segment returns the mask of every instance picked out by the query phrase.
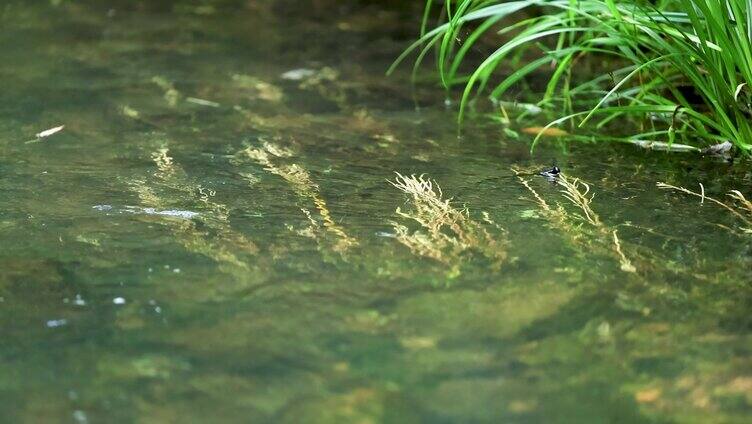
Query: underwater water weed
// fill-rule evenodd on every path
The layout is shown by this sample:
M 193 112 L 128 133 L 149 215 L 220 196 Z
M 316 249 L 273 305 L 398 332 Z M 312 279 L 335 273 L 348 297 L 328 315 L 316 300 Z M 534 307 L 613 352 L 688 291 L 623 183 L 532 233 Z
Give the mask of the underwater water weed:
M 165 78 L 161 76 L 154 76 L 151 81 L 161 89 L 164 90 L 164 98 L 170 107 L 176 107 L 182 99 L 183 95 L 175 88 L 173 83 Z
M 280 102 L 284 96 L 283 90 L 277 86 L 262 80 L 254 76 L 246 75 L 236 74 L 232 76 L 232 80 L 237 88 L 241 90 L 248 91 L 251 97 L 256 98 L 274 103 Z
M 292 151 L 276 144 L 268 142 L 264 142 L 261 147 L 249 147 L 239 152 L 236 157 L 248 157 L 260 165 L 267 171 L 284 179 L 298 196 L 310 200 L 318 212 L 322 225 L 315 221 L 310 211 L 305 208 L 301 208 L 307 219 L 315 225 L 309 227 L 308 234 L 316 234 L 318 229 L 322 226 L 326 232 L 334 236 L 335 241 L 331 249 L 342 254 L 359 244 L 356 239 L 347 234 L 344 228 L 335 222 L 325 200 L 322 196 L 320 188 L 313 180 L 309 172 L 298 164 L 274 164 L 274 158 L 290 158 L 294 156 Z
M 236 232 L 229 227 L 228 217 L 225 206 L 211 202 L 209 209 L 214 212 L 207 217 L 200 220 L 207 229 L 212 229 L 213 234 L 199 228 L 194 220 L 165 218 L 161 220 L 171 231 L 175 237 L 188 251 L 196 253 L 214 260 L 222 271 L 237 277 L 240 281 L 247 276 L 248 265 L 237 254 L 242 253 L 254 255 L 258 252 L 257 246 L 243 235 Z M 154 190 L 154 186 L 165 186 L 171 189 L 177 189 L 184 194 L 193 195 L 199 193 L 198 188 L 192 186 L 184 180 L 184 171 L 177 165 L 169 154 L 169 149 L 164 146 L 152 152 L 151 156 L 158 170 L 155 174 L 157 181 L 153 185 L 143 180 L 133 180 L 128 182 L 129 187 L 139 198 L 142 205 L 153 208 L 164 208 L 170 204 Z
M 613 243 L 614 249 L 619 258 L 620 265 L 620 269 L 625 272 L 637 272 L 636 267 L 632 263 L 630 259 L 625 255 L 622 249 L 620 239 L 618 238 L 617 229 L 612 230 L 613 239 Z
M 752 202 L 746 199 L 746 198 L 740 191 L 736 190 L 731 190 L 728 194 L 732 199 L 736 200 L 739 204 L 740 209 L 742 209 L 752 216 Z
M 397 240 L 417 255 L 429 258 L 453 266 L 457 269 L 462 261 L 462 256 L 465 252 L 476 251 L 491 260 L 495 269 L 499 269 L 507 258 L 507 243 L 504 230 L 493 222 L 488 214 L 483 213 L 483 221 L 497 229 L 500 234 L 498 239 L 493 237 L 484 225 L 472 219 L 467 208 L 456 208 L 452 203 L 452 198 L 445 199 L 439 185 L 423 175 L 417 176 L 413 175 L 407 176 L 397 173 L 395 179 L 390 184 L 410 197 L 411 210 L 403 211 L 399 206 L 395 212 L 399 216 L 418 223 L 422 230 L 410 231 L 408 227 L 396 222 L 392 222 Z
M 612 236 L 613 243 L 612 247 L 618 258 L 620 265 L 620 269 L 625 272 L 636 272 L 636 268 L 624 253 L 616 229 L 611 229 L 604 224 L 593 210 L 591 206 L 595 194 L 591 192 L 590 186 L 586 183 L 576 178 L 571 180 L 564 175 L 560 174 L 557 183 L 564 188 L 563 194 L 569 201 L 580 209 L 584 215 L 582 218 L 593 227 L 602 238 L 607 238 L 607 235 Z
M 689 145 L 731 142 L 742 152 L 749 153 L 752 147 L 752 3 L 747 0 L 673 0 L 663 1 L 619 0 L 524 0 L 512 1 L 490 0 L 460 0 L 456 2 L 444 2 L 446 21 L 421 36 L 395 62 L 394 67 L 413 51 L 420 50 L 415 66 L 420 63 L 432 48 L 436 46 L 438 72 L 443 85 L 448 89 L 456 85 L 464 85 L 459 111 L 460 123 L 474 93 L 488 91 L 492 100 L 503 101 L 505 92 L 535 72 L 551 67 L 551 76 L 539 105 L 563 107 L 565 116 L 554 121 L 543 129 L 579 118 L 580 127 L 598 116 L 597 129 L 615 120 L 634 116 L 641 120 L 638 134 L 628 137 L 610 137 L 603 140 L 674 144 L 679 138 Z M 509 37 L 467 75 L 462 73 L 462 66 L 473 47 L 492 31 Z M 576 78 L 574 68 L 590 58 L 597 59 L 602 71 L 593 78 Z M 508 60 L 513 54 L 522 57 L 524 52 L 536 58 L 507 73 Z M 426 1 L 426 17 L 433 3 Z M 469 26 L 470 36 L 462 36 Z
M 238 254 L 244 252 L 248 254 L 255 254 L 258 248 L 242 235 L 227 231 L 220 235 L 213 235 L 206 231 L 201 229 L 192 220 L 176 219 L 165 219 L 161 221 L 170 229 L 175 238 L 187 251 L 213 260 L 218 266 L 221 271 L 234 276 L 240 281 L 246 278 L 249 267 L 247 262 L 242 259 Z M 142 181 L 135 181 L 131 184 L 131 188 L 145 204 L 156 207 L 164 203 L 161 198 L 156 197 L 151 187 Z M 156 199 L 157 201 L 151 203 L 149 199 Z
M 622 272 L 634 273 L 638 270 L 624 252 L 617 230 L 609 227 L 603 223 L 591 205 L 595 195 L 591 190 L 590 185 L 577 178 L 571 179 L 560 173 L 555 183 L 564 188 L 560 191 L 567 200 L 581 211 L 581 214 L 572 214 L 560 205 L 553 207 L 546 202 L 524 177 L 525 173 L 517 168 L 512 168 L 513 172 L 524 187 L 531 193 L 542 212 L 552 225 L 568 235 L 574 244 L 617 258 Z
M 744 233 L 752 234 L 752 202 L 747 199 L 739 190 L 731 190 L 726 194 L 734 201 L 731 203 L 727 203 L 712 197 L 705 195 L 704 188 L 701 184 L 701 192 L 696 192 L 682 187 L 676 186 L 661 182 L 657 182 L 657 187 L 661 189 L 671 190 L 694 196 L 701 198 L 701 204 L 706 200 L 719 206 L 725 209 L 741 221 L 744 226 L 740 228 Z
M 217 240 L 204 242 L 195 226 L 183 228 L 191 233 L 191 245 L 210 257 L 242 267 L 247 265 L 237 258 L 235 253 L 254 255 L 258 253 L 258 248 L 255 243 L 242 234 L 231 228 L 229 221 L 229 211 L 227 205 L 214 201 L 217 192 L 190 181 L 184 169 L 174 162 L 174 158 L 170 156 L 168 147 L 163 146 L 151 153 L 151 158 L 157 168 L 155 175 L 159 184 L 182 193 L 185 197 L 193 200 L 209 212 L 205 218 L 200 221 L 217 235 Z M 162 207 L 166 202 L 143 182 L 133 185 L 145 205 L 153 207 Z M 218 256 L 211 252 L 220 252 Z
M 586 183 L 577 178 L 570 180 L 565 176 L 560 174 L 556 181 L 560 186 L 564 187 L 563 193 L 565 197 L 582 210 L 585 220 L 592 225 L 596 227 L 603 226 L 597 214 L 592 210 L 591 205 L 593 199 L 595 195 L 594 193 L 589 196 L 590 190 L 590 186 Z
M 181 193 L 186 197 L 201 203 L 210 212 L 211 220 L 206 223 L 212 228 L 215 222 L 227 223 L 229 219 L 229 212 L 227 206 L 223 204 L 215 202 L 211 199 L 216 196 L 216 191 L 204 187 L 191 181 L 183 168 L 174 163 L 174 159 L 170 156 L 168 147 L 163 146 L 153 151 L 150 155 L 152 160 L 158 169 L 154 174 L 161 186 L 166 187 Z M 224 224 L 220 224 L 216 229 L 224 232 L 228 227 Z M 249 247 L 253 244 L 249 242 Z M 255 250 L 254 246 L 251 250 Z

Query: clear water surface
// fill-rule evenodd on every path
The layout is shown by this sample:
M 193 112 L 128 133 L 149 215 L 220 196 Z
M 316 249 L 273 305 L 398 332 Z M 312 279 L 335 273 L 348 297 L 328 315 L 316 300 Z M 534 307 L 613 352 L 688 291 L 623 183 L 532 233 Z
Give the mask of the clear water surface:
M 384 70 L 415 33 L 416 16 L 410 7 L 318 1 L 60 1 L 5 1 L 0 8 L 0 418 L 2 422 L 119 422 L 460 423 L 749 422 L 752 418 L 752 237 L 744 234 L 739 219 L 711 202 L 655 187 L 658 181 L 697 190 L 720 199 L 733 187 L 750 195 L 749 166 L 639 150 L 631 146 L 571 145 L 565 152 L 549 138 L 531 155 L 523 124 L 511 123 L 520 140 L 485 118 L 471 119 L 457 139 L 454 110 L 444 107 L 444 93 L 433 84 L 409 84 L 409 66 L 387 79 Z M 532 174 L 556 160 L 570 182 L 579 177 L 591 187 L 590 219 L 562 194 L 562 187 Z M 412 197 L 393 186 L 398 173 L 429 178 L 433 185 Z M 63 124 L 65 129 L 41 139 L 34 135 Z

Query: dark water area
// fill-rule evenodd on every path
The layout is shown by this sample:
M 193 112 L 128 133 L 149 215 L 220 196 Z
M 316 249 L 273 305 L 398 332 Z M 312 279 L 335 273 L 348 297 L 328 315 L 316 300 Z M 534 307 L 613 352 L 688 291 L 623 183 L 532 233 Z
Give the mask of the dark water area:
M 255 1 L 8 1 L 0 5 L 0 320 L 0 421 L 12 423 L 185 422 L 394 423 L 669 423 L 749 422 L 752 417 L 752 236 L 741 219 L 708 200 L 656 187 L 659 181 L 726 201 L 728 190 L 738 189 L 750 199 L 752 178 L 746 165 L 604 143 L 562 145 L 546 137 L 531 156 L 526 127 L 546 122 L 511 122 L 508 132 L 479 112 L 470 117 L 457 138 L 456 112 L 427 69 L 413 86 L 408 65 L 387 79 L 384 70 L 417 33 L 421 7 L 407 2 Z M 585 201 L 574 204 L 559 185 L 534 174 L 555 162 Z

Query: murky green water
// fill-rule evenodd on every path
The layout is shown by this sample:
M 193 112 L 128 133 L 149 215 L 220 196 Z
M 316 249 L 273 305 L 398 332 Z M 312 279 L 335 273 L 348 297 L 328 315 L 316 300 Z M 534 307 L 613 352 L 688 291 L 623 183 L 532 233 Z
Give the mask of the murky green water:
M 392 8 L 288 2 L 104 2 L 63 0 L 59 2 L 6 2 L 0 9 L 0 200 L 0 414 L 2 422 L 288 422 L 292 423 L 647 422 L 749 422 L 752 416 L 752 236 L 742 234 L 740 220 L 710 202 L 655 188 L 658 181 L 694 189 L 703 182 L 706 194 L 721 198 L 732 187 L 750 195 L 749 167 L 641 151 L 621 146 L 572 145 L 567 153 L 547 141 L 530 157 L 526 138 L 513 140 L 483 118 L 469 123 L 458 141 L 453 111 L 443 108 L 443 92 L 429 85 L 412 91 L 406 72 L 386 80 L 382 72 L 414 33 L 415 17 Z M 590 220 L 560 192 L 562 187 L 511 168 L 540 168 L 556 160 L 569 179 L 582 178 L 591 188 Z M 397 173 L 426 175 L 435 185 L 413 198 L 393 186 Z M 61 125 L 63 131 L 35 141 L 35 133 Z M 431 234 L 431 226 L 444 219 L 452 222 Z

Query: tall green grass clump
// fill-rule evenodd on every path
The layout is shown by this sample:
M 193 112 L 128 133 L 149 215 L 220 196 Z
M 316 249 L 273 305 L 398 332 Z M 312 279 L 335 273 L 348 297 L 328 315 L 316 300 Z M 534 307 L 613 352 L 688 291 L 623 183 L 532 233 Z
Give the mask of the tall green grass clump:
M 752 146 L 752 0 L 457 0 L 444 2 L 441 24 L 428 31 L 427 24 L 435 6 L 433 0 L 427 0 L 421 35 L 396 61 L 394 67 L 413 52 L 418 52 L 415 69 L 430 51 L 436 49 L 438 73 L 445 88 L 463 85 L 459 117 L 460 123 L 470 101 L 478 93 L 488 93 L 492 100 L 503 100 L 505 92 L 534 72 L 548 69 L 551 77 L 538 104 L 565 111 L 551 126 L 571 120 L 579 127 L 592 122 L 598 129 L 617 119 L 636 118 L 635 135 L 618 139 L 639 144 L 654 141 L 673 143 L 677 141 L 699 147 L 729 142 L 748 155 Z M 462 72 L 474 46 L 492 37 L 498 34 L 499 46 L 468 72 Z M 604 64 L 597 76 L 583 79 L 574 70 L 585 61 Z M 517 58 L 526 58 L 511 70 L 507 66 Z

